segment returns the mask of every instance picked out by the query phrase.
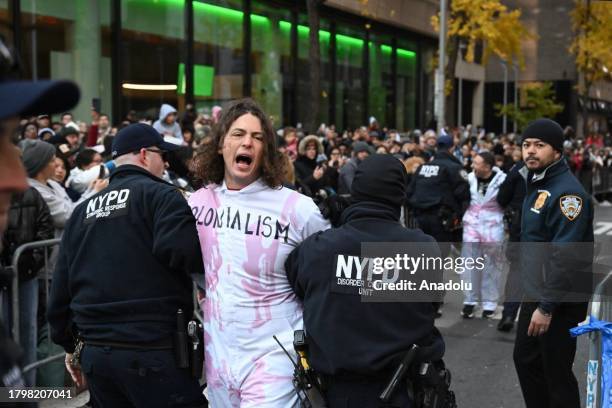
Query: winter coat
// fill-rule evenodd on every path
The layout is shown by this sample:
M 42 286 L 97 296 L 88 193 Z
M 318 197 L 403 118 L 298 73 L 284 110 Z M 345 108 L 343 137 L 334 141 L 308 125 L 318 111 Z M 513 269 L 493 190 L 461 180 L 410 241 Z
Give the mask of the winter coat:
M 24 244 L 42 240 L 52 239 L 54 235 L 54 227 L 48 207 L 40 193 L 35 188 L 30 187 L 25 192 L 14 194 L 11 200 L 11 205 L 9 210 L 8 227 L 2 239 L 2 251 L 1 256 L 3 265 L 7 266 L 12 263 L 12 258 L 17 248 Z M 19 259 L 18 268 L 19 277 L 21 281 L 33 279 L 44 264 L 44 252 L 40 250 L 31 250 L 23 253 Z

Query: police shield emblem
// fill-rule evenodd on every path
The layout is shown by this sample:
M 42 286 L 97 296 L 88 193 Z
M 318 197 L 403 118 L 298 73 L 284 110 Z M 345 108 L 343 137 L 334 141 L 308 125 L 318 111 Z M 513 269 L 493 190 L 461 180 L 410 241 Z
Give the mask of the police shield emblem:
M 568 195 L 560 197 L 560 207 L 563 214 L 566 217 L 572 222 L 580 213 L 582 209 L 582 200 L 580 197 L 573 195 Z

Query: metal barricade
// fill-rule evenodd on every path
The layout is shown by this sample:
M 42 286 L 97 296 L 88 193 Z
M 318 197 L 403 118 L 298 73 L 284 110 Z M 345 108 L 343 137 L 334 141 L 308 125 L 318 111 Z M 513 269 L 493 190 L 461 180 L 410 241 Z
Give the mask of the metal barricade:
M 49 264 L 51 257 L 50 253 L 52 249 L 60 244 L 61 240 L 57 239 L 44 240 L 29 243 L 19 246 L 15 251 L 13 255 L 11 268 L 13 272 L 13 276 L 11 288 L 12 308 L 12 326 L 11 330 L 13 339 L 18 345 L 20 341 L 19 323 L 20 319 L 19 299 L 19 283 L 18 264 L 21 257 L 27 251 L 37 249 L 42 249 L 44 253 L 44 264 L 41 272 L 37 278 L 44 281 L 45 292 L 48 298 L 50 290 L 49 284 L 51 275 Z M 23 371 L 26 372 L 48 363 L 59 359 L 63 357 L 65 353 L 62 353 L 31 364 L 25 367 Z M 50 336 L 47 341 L 51 342 Z
M 598 395 L 601 388 L 601 375 L 602 371 L 601 362 L 601 349 L 602 337 L 599 331 L 588 332 L 589 346 L 589 359 L 587 363 L 587 379 L 586 408 L 601 408 L 601 396 Z M 612 321 L 612 304 L 609 300 L 612 295 L 612 272 L 610 272 L 597 286 L 593 295 L 590 315 L 599 320 L 603 320 Z

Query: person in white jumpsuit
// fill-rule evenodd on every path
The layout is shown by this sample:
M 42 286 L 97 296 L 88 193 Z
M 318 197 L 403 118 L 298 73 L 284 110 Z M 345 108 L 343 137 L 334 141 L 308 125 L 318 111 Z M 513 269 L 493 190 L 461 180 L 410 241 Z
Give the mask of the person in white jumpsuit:
M 209 149 L 196 159 L 196 172 L 206 184 L 189 198 L 189 202 L 196 220 L 205 268 L 205 296 L 201 301 L 204 317 L 205 363 L 209 402 L 213 408 L 234 407 L 294 407 L 299 403 L 292 382 L 293 364 L 274 339 L 274 334 L 295 359 L 292 343 L 294 330 L 302 329 L 302 309 L 287 280 L 284 265 L 287 255 L 308 236 L 330 227 L 311 198 L 281 186 L 282 172 L 276 155 L 275 136 L 266 116 L 254 102 L 248 99 L 235 102 L 223 111 L 212 142 L 218 149 Z
M 503 249 L 504 234 L 503 211 L 496 199 L 500 187 L 507 175 L 500 169 L 494 166 L 494 156 L 486 151 L 474 157 L 472 168 L 475 170 L 468 175 L 468 181 L 470 186 L 471 202 L 463 217 L 463 236 L 462 257 L 474 259 L 482 258 L 484 269 L 474 265 L 467 267 L 463 279 L 472 284 L 471 289 L 465 291 L 464 305 L 476 306 L 478 302 L 482 303 L 483 317 L 491 317 L 496 309 L 500 294 L 503 264 Z

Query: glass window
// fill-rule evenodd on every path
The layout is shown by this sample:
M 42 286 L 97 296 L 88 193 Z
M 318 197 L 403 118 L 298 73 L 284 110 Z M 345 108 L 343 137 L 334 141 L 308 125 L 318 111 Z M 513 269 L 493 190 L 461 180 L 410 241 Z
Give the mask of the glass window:
M 243 74 L 244 70 L 243 49 L 243 23 L 242 0 L 208 0 L 206 1 L 194 1 L 194 96 L 197 108 L 209 113 L 214 105 L 220 105 L 227 101 L 238 98 L 243 97 Z
M 311 94 L 311 75 L 309 54 L 310 50 L 310 30 L 308 26 L 308 18 L 306 14 L 300 14 L 298 28 L 298 52 L 297 71 L 298 81 L 297 85 L 292 92 L 297 92 L 297 121 L 303 123 L 307 120 L 309 111 L 311 106 L 310 102 Z M 320 74 L 321 94 L 319 97 L 319 114 L 317 120 L 317 124 L 328 122 L 329 104 L 330 72 L 329 50 L 330 40 L 329 23 L 325 20 L 321 18 L 319 34 L 320 56 Z M 317 129 L 307 129 L 309 132 L 314 133 Z
M 390 37 L 371 34 L 369 45 L 369 110 L 368 115 L 376 118 L 381 127 L 388 126 L 392 126 L 393 118 L 392 112 L 395 107 L 392 91 L 393 84 L 392 69 L 392 43 Z
M 254 99 L 259 102 L 266 113 L 272 118 L 275 128 L 286 124 L 288 113 L 283 108 L 290 100 L 290 92 L 285 94 L 284 90 L 291 85 L 290 34 L 290 26 L 291 16 L 289 11 L 268 6 L 260 2 L 252 2 L 251 25 L 252 36 L 251 47 L 251 59 L 252 63 L 251 84 L 251 94 Z
M 166 103 L 180 110 L 184 107 L 184 98 L 179 98 L 178 87 L 179 65 L 184 59 L 184 0 L 163 0 L 152 2 L 148 0 L 123 0 L 121 13 L 122 21 L 121 71 L 122 75 L 122 103 L 123 115 L 132 110 L 139 116 L 146 116 L 156 121 L 161 104 Z
M 398 39 L 397 58 L 397 87 L 396 118 L 397 128 L 400 130 L 414 129 L 416 122 L 416 79 L 417 75 L 416 56 L 416 45 L 412 42 L 401 39 Z
M 357 30 L 346 27 L 338 26 L 336 36 L 336 56 L 337 60 L 336 85 L 336 114 L 335 123 L 339 129 L 354 129 L 362 125 L 364 113 L 363 88 L 363 50 L 364 46 L 363 33 Z
M 74 120 L 89 121 L 92 98 L 101 98 L 103 109 L 110 109 L 110 59 L 103 59 L 101 49 L 101 29 L 104 18 L 108 27 L 110 0 L 102 0 L 98 2 L 54 0 L 21 0 L 22 45 L 22 59 L 25 79 L 71 79 L 78 83 L 81 90 L 81 100 L 73 110 Z

